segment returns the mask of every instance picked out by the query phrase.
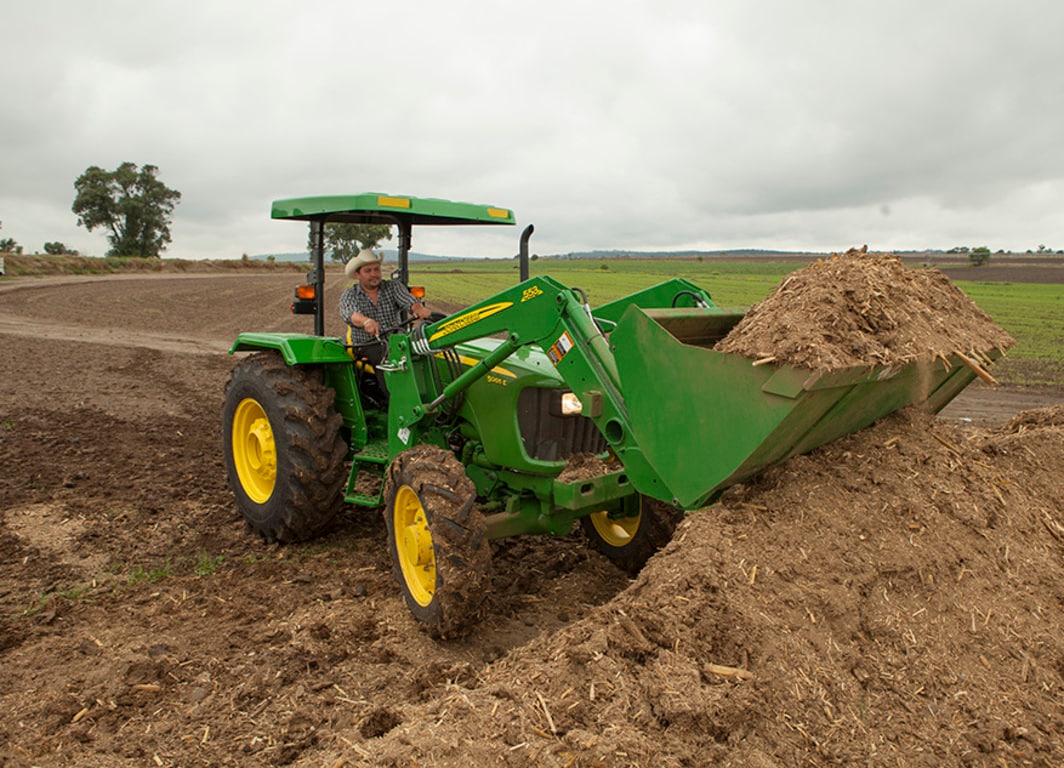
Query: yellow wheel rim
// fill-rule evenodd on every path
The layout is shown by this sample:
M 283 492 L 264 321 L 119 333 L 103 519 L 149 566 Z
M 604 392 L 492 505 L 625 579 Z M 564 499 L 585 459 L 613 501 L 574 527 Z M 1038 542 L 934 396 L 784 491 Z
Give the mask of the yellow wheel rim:
M 396 494 L 393 512 L 394 535 L 397 557 L 404 580 L 410 594 L 419 605 L 426 607 L 432 602 L 436 584 L 436 567 L 434 549 L 426 515 L 418 497 L 414 490 L 405 485 L 399 487 Z
M 273 494 L 277 473 L 277 455 L 274 435 L 268 418 L 261 404 L 254 399 L 248 398 L 239 403 L 235 412 L 232 425 L 232 450 L 234 466 L 242 488 L 252 501 L 259 504 L 265 503 Z
M 610 546 L 617 548 L 621 548 L 631 543 L 637 532 L 642 514 L 638 512 L 632 516 L 620 518 L 611 518 L 606 510 L 600 512 L 592 513 L 589 517 L 595 530 L 602 540 Z

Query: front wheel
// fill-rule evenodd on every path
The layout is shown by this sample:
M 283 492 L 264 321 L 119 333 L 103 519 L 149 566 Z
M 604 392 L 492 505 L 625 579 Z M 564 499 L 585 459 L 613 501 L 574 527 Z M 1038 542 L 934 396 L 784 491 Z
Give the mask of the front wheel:
M 636 575 L 654 553 L 670 541 L 677 525 L 683 516 L 683 511 L 647 496 L 639 496 L 626 508 L 627 516 L 621 516 L 605 511 L 597 512 L 581 518 L 581 525 L 591 547 L 608 558 L 629 575 Z
M 479 619 L 490 584 L 491 555 L 483 516 L 475 506 L 475 490 L 462 465 L 450 452 L 433 446 L 418 446 L 399 455 L 389 467 L 384 496 L 384 515 L 395 576 L 401 587 L 408 607 L 414 616 L 434 636 L 444 638 L 459 636 Z

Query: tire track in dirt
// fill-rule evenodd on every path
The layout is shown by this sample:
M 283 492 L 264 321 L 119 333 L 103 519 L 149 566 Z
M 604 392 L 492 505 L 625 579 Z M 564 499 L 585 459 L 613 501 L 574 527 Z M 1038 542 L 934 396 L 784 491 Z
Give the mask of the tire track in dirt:
M 121 347 L 141 347 L 169 353 L 186 354 L 215 354 L 227 352 L 233 340 L 206 340 L 131 330 L 122 331 L 91 326 L 78 326 L 40 319 L 29 321 L 22 317 L 0 313 L 0 335 L 31 337 L 39 339 L 70 341 L 79 343 Z

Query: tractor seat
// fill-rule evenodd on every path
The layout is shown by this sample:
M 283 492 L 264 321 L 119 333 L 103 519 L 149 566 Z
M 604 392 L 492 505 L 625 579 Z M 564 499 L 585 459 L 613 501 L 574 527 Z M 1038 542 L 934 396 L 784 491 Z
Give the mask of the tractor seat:
M 374 408 L 387 409 L 388 393 L 382 375 L 378 373 L 374 364 L 367 358 L 357 355 L 357 347 L 352 343 L 351 329 L 349 326 L 343 343 L 348 355 L 352 358 L 356 374 L 355 378 L 358 391 L 365 404 Z

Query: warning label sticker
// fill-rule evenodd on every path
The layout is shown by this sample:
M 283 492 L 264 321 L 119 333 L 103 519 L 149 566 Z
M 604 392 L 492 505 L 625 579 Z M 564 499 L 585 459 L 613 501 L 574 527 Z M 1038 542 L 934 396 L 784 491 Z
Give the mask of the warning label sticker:
M 571 350 L 574 345 L 573 339 L 566 330 L 562 335 L 547 351 L 547 354 L 552 363 L 556 366 L 567 353 Z

